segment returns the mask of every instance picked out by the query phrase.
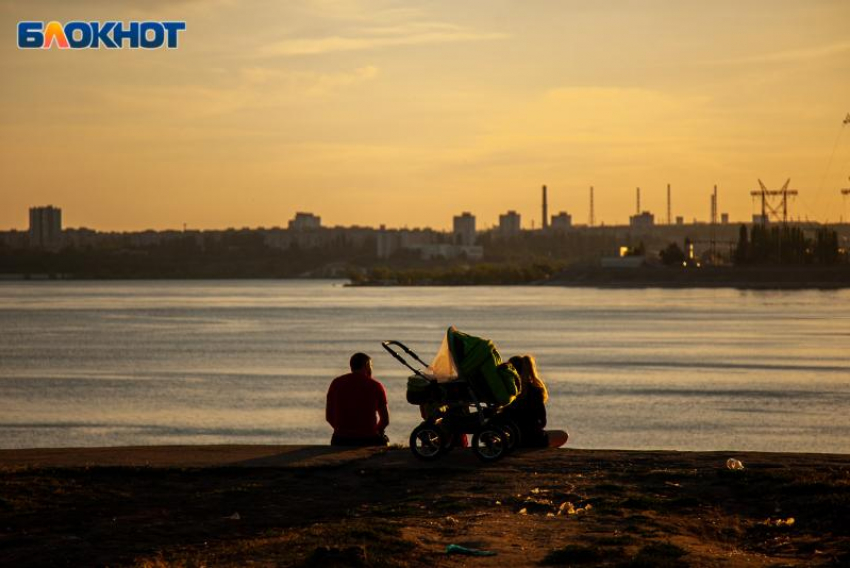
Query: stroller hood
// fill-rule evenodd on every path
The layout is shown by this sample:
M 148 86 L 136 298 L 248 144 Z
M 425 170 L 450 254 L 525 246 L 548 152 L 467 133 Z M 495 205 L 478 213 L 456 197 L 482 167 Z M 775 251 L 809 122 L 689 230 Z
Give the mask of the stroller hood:
M 518 394 L 519 376 L 510 364 L 503 363 L 499 352 L 490 340 L 474 336 L 461 332 L 453 326 L 448 329 L 442 346 L 432 365 L 432 370 L 442 372 L 445 367 L 445 358 L 444 350 L 448 352 L 449 371 L 467 380 L 479 396 L 484 400 L 501 405 L 506 405 L 513 401 Z M 434 367 L 435 363 L 440 368 Z

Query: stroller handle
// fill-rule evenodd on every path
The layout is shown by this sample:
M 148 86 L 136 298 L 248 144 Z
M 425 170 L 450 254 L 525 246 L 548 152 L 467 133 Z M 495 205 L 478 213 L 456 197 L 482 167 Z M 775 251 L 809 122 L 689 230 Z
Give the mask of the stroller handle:
M 421 372 L 421 370 L 413 367 L 403 356 L 396 351 L 393 347 L 397 347 L 404 351 L 409 356 L 425 367 L 429 365 L 422 360 L 415 352 L 399 341 L 391 340 L 381 342 L 382 347 L 397 360 L 412 371 L 417 375 L 424 378 L 429 378 Z

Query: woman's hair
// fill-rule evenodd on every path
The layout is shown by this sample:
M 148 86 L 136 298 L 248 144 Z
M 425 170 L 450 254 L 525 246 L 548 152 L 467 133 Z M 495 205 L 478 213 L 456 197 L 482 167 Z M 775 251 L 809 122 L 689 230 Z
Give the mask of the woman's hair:
M 513 367 L 517 374 L 518 378 L 516 379 L 516 383 L 518 395 L 521 395 L 524 389 L 523 384 L 523 380 L 521 370 L 523 364 L 521 356 L 513 356 L 509 358 L 508 363 Z
M 528 355 L 510 357 L 509 361 L 518 372 L 523 382 L 528 382 L 540 389 L 542 392 L 543 403 L 547 402 L 548 398 L 548 390 L 545 384 L 539 376 L 534 358 Z

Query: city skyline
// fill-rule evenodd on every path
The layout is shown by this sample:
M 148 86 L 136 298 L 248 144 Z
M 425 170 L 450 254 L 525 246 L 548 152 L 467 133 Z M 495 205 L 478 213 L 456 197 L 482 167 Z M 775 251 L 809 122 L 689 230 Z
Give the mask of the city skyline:
M 290 218 L 272 225 L 209 227 L 175 227 L 131 229 L 104 229 L 92 226 L 68 225 L 61 220 L 64 215 L 62 208 L 52 204 L 34 205 L 29 208 L 29 226 L 5 228 L 0 227 L 0 234 L 11 235 L 36 231 L 39 235 L 43 231 L 42 224 L 55 225 L 54 233 L 69 231 L 126 234 L 153 232 L 171 233 L 178 232 L 216 232 L 254 230 L 286 230 L 300 232 L 322 229 L 344 229 L 378 231 L 428 231 L 448 233 L 468 232 L 468 229 L 458 229 L 458 224 L 471 227 L 473 232 L 480 233 L 494 231 L 503 235 L 516 235 L 523 231 L 538 231 L 557 233 L 565 230 L 617 228 L 629 227 L 641 229 L 696 226 L 727 225 L 753 225 L 765 223 L 772 225 L 785 223 L 810 225 L 839 226 L 850 224 L 846 220 L 835 223 L 822 223 L 816 220 L 798 219 L 789 215 L 786 221 L 782 219 L 781 201 L 774 201 L 775 210 L 768 209 L 766 214 L 754 213 L 750 219 L 742 220 L 733 219 L 725 212 L 715 210 L 705 219 L 696 218 L 687 219 L 680 215 L 672 216 L 669 220 L 664 216 L 642 208 L 639 212 L 635 211 L 625 223 L 613 223 L 597 222 L 592 225 L 575 219 L 568 211 L 549 212 L 546 226 L 534 219 L 528 221 L 524 215 L 514 210 L 507 210 L 501 214 L 495 223 L 483 222 L 474 212 L 464 211 L 451 214 L 452 221 L 448 227 L 425 225 L 412 227 L 407 225 L 401 226 L 358 224 L 328 224 L 322 222 L 322 216 L 313 212 L 295 211 Z M 40 221 L 45 214 L 52 221 Z
M 574 213 L 574 209 L 549 209 L 546 219 L 550 225 L 557 219 L 569 218 L 572 226 L 623 226 L 631 224 L 632 215 L 649 214 L 653 216 L 655 225 L 712 223 L 712 212 L 690 216 L 671 208 L 671 217 L 667 219 L 667 203 L 657 209 L 651 209 L 641 205 L 639 212 L 635 207 L 624 220 L 606 221 L 604 212 L 594 211 L 594 222 L 590 223 L 590 200 L 588 196 L 585 215 Z M 91 229 L 109 232 L 132 232 L 150 230 L 213 230 L 251 228 L 280 228 L 292 223 L 292 219 L 304 214 L 322 216 L 321 212 L 292 210 L 282 219 L 276 220 L 273 224 L 262 225 L 189 226 L 185 222 L 178 226 L 155 226 L 151 224 L 141 227 L 111 227 L 107 229 L 91 225 L 77 224 L 65 224 L 65 228 Z M 499 227 L 502 218 L 506 215 L 516 215 L 520 220 L 519 229 L 524 230 L 540 229 L 543 224 L 543 217 L 538 203 L 538 212 L 524 212 L 509 208 L 497 213 L 495 219 L 482 219 L 474 211 L 470 212 L 480 224 L 478 230 L 487 230 Z M 390 229 L 401 229 L 416 228 L 451 231 L 451 222 L 446 220 L 461 212 L 444 212 L 444 216 L 439 223 L 413 226 L 380 222 L 375 224 L 346 222 L 344 218 L 339 222 L 321 225 L 323 227 L 377 227 L 385 226 Z M 715 222 L 719 222 L 723 216 L 725 223 L 749 224 L 757 221 L 756 217 L 760 215 L 760 201 L 753 197 L 751 215 L 746 218 L 736 218 L 732 216 L 719 205 L 714 212 Z M 841 199 L 845 202 L 837 219 L 828 219 L 824 220 L 805 218 L 794 211 L 794 198 L 789 199 L 789 222 L 813 222 L 825 224 L 847 223 L 849 218 L 842 211 L 846 209 L 847 189 Z M 21 231 L 27 230 L 27 217 L 23 215 L 23 222 L 16 226 L 0 227 L 0 231 L 14 230 Z M 53 207 L 53 204 L 34 204 L 29 207 Z M 638 186 L 637 192 L 644 195 Z
M 588 223 L 590 185 L 595 187 L 595 224 L 624 225 L 635 211 L 635 187 L 641 187 L 642 207 L 666 221 L 667 183 L 672 185 L 673 216 L 708 221 L 712 188 L 718 185 L 718 213 L 729 213 L 731 222 L 749 221 L 760 208 L 749 196 L 761 180 L 776 190 L 788 179 L 800 192 L 792 207 L 791 218 L 832 223 L 847 218 L 846 197 L 839 192 L 850 185 L 850 126 L 841 123 L 850 108 L 850 46 L 844 29 L 850 6 L 840 0 L 733 3 L 614 2 L 603 5 L 559 1 L 520 5 L 511 2 L 427 3 L 352 0 L 258 1 L 246 5 L 220 0 L 109 5 L 93 0 L 69 4 L 56 1 L 0 5 L 0 65 L 5 79 L 0 94 L 0 229 L 26 229 L 28 207 L 51 202 L 65 210 L 65 226 L 119 231 L 283 226 L 298 210 L 319 214 L 326 225 L 451 228 L 452 215 L 469 210 L 488 228 L 510 209 L 521 214 L 523 228 L 540 225 L 540 185 L 549 186 L 549 214 L 567 211 L 576 225 Z M 19 20 L 128 20 L 136 18 L 179 19 L 188 22 L 179 49 L 170 51 L 105 51 L 16 50 L 15 26 Z

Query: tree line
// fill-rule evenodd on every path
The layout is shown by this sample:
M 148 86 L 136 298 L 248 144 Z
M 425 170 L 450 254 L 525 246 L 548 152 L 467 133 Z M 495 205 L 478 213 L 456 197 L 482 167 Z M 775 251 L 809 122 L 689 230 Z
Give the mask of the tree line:
M 812 237 L 808 237 L 800 227 L 786 225 L 766 227 L 762 225 L 754 225 L 750 231 L 743 224 L 740 228 L 738 242 L 733 255 L 734 263 L 740 265 L 767 264 L 809 264 L 832 265 L 841 261 L 837 231 L 826 228 L 818 228 Z

